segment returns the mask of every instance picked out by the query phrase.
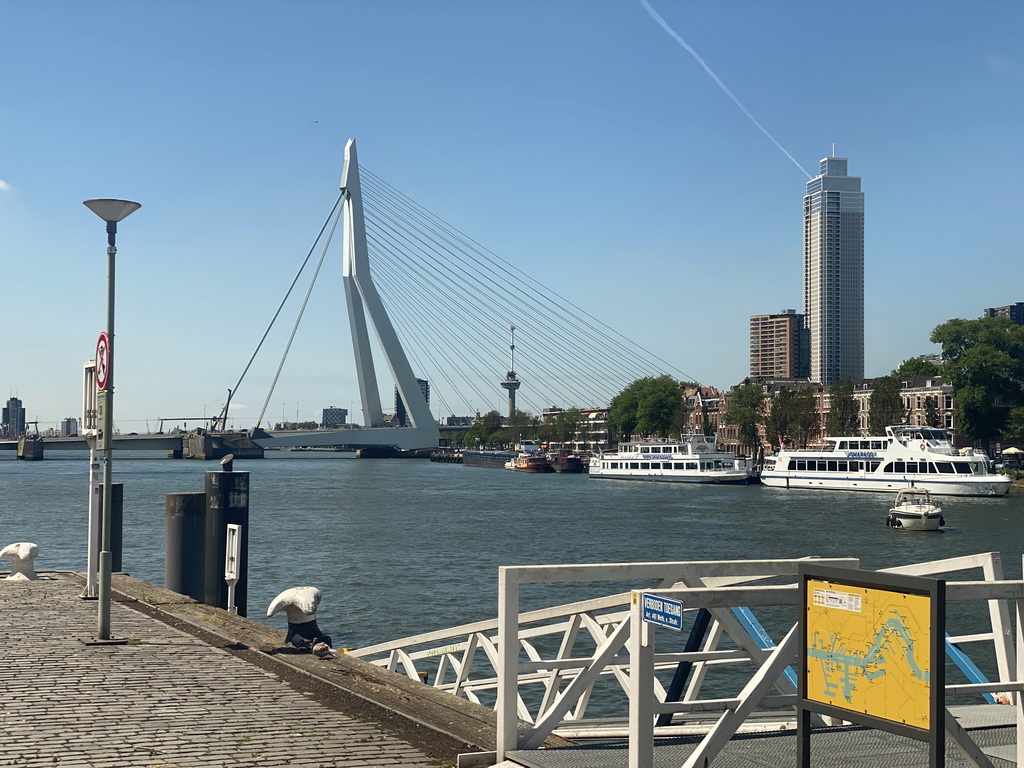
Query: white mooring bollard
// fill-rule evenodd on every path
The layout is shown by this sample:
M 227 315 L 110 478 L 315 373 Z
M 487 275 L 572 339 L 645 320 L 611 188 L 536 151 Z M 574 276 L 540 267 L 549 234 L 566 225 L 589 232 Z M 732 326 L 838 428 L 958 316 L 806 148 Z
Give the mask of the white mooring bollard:
M 317 587 L 305 586 L 290 588 L 280 593 L 268 607 L 267 616 L 272 616 L 283 609 L 288 619 L 288 631 L 285 641 L 297 648 L 307 648 L 316 655 L 323 658 L 331 654 L 331 638 L 320 630 L 316 621 L 316 611 L 321 599 L 321 592 Z
M 0 560 L 11 559 L 12 565 L 7 580 L 37 580 L 38 576 L 34 572 L 33 562 L 39 553 L 39 548 L 35 543 L 25 542 L 17 542 L 9 545 L 0 550 Z

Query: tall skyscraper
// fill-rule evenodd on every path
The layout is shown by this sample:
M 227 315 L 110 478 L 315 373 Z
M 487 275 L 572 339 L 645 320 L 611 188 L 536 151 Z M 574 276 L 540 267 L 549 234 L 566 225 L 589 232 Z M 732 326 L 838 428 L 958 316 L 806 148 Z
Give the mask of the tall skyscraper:
M 16 397 L 11 397 L 3 408 L 0 418 L 0 422 L 2 422 L 2 428 L 8 437 L 19 437 L 25 434 L 26 428 L 26 423 L 25 410 L 22 405 L 22 401 Z
M 864 378 L 864 199 L 860 178 L 847 176 L 847 158 L 828 157 L 820 160 L 818 176 L 807 182 L 804 200 L 804 313 L 810 342 L 809 373 L 812 381 L 829 386 L 844 378 Z
M 804 324 L 804 318 L 793 309 L 786 309 L 778 314 L 750 316 L 750 378 L 756 380 L 799 379 L 808 377 L 808 334 Z

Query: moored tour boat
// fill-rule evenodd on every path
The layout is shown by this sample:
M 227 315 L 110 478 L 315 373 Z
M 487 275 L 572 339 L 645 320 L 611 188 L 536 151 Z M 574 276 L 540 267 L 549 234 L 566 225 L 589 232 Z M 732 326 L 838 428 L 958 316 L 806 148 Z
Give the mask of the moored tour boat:
M 682 435 L 679 441 L 645 441 L 622 443 L 616 452 L 605 452 L 590 459 L 589 473 L 590 477 L 664 482 L 714 484 L 747 484 L 752 477 L 752 467 L 749 461 L 718 449 L 715 436 L 697 435 Z
M 896 529 L 919 531 L 932 531 L 939 530 L 945 523 L 942 513 L 941 503 L 932 499 L 930 493 L 926 490 L 915 488 L 909 488 L 898 491 L 896 501 L 890 509 L 886 521 L 887 526 Z
M 773 456 L 766 457 L 759 479 L 765 486 L 787 488 L 886 492 L 895 493 L 908 487 L 929 491 L 932 495 L 973 496 L 1002 496 L 1008 492 L 1012 479 L 990 471 L 986 456 L 969 449 L 959 450 L 953 446 L 948 431 L 944 429 L 901 425 L 886 427 L 884 436 L 858 437 L 825 437 L 823 445 L 805 449 L 783 449 Z

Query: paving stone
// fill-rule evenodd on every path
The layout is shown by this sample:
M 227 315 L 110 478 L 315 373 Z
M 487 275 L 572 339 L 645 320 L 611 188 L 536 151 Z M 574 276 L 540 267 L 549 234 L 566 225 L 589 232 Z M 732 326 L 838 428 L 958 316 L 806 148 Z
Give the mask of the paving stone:
M 279 678 L 193 636 L 115 602 L 111 606 L 111 634 L 129 642 L 122 645 L 94 645 L 98 602 L 80 599 L 81 586 L 70 574 L 55 574 L 34 582 L 0 582 L 0 683 L 5 693 L 0 728 L 4 735 L 3 759 L 6 764 L 28 768 L 186 768 L 240 768 L 244 766 L 385 766 L 426 768 L 442 764 L 406 741 L 328 707 L 298 691 Z

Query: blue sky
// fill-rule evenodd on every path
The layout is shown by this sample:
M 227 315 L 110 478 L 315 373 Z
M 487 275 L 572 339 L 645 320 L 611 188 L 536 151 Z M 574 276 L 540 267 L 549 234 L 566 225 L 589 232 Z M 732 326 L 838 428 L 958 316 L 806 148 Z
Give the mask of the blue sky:
M 18 394 L 42 429 L 81 411 L 81 370 L 105 324 L 106 257 L 103 224 L 80 203 L 88 197 L 123 197 L 144 206 L 119 226 L 117 270 L 117 428 L 140 432 L 160 418 L 214 416 L 237 378 L 336 195 L 345 140 L 356 136 L 361 164 L 500 256 L 706 383 L 727 389 L 748 374 L 748 316 L 802 306 L 801 203 L 806 177 L 833 148 L 862 179 L 866 200 L 866 375 L 884 375 L 907 357 L 937 351 L 927 337 L 940 322 L 1024 299 L 1019 184 L 1024 175 L 1024 5 L 1019 2 L 688 3 L 647 0 L 675 36 L 638 0 L 367 2 L 114 2 L 0 2 L 0 239 L 7 343 L 0 395 Z M 358 402 L 343 306 L 317 313 L 317 326 L 303 327 L 266 419 L 316 419 L 324 406 Z M 266 394 L 258 376 L 233 413 L 237 426 L 250 426 Z M 671 322 L 647 323 L 653 309 Z

